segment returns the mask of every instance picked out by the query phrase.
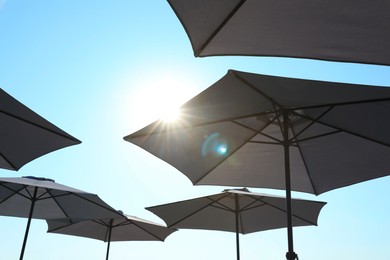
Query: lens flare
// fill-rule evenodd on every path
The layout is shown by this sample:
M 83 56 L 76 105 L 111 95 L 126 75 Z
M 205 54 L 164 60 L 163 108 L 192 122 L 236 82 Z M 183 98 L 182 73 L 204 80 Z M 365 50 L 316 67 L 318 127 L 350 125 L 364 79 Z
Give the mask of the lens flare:
M 227 140 L 218 133 L 212 133 L 206 137 L 202 145 L 201 150 L 201 155 L 204 157 L 212 156 L 213 157 L 223 157 L 227 155 L 228 153 L 228 144 Z

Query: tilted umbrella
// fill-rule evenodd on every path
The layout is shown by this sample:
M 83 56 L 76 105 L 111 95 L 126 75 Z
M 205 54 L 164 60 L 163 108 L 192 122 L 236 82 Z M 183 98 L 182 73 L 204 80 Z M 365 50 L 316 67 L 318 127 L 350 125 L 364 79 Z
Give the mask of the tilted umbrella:
M 26 217 L 28 220 L 20 257 L 20 259 L 23 259 L 26 244 L 31 221 L 31 219 L 81 218 L 85 219 L 108 218 L 114 218 L 122 215 L 107 204 L 96 195 L 56 183 L 52 180 L 43 178 L 31 177 L 23 177 L 21 178 L 0 178 L 0 215 L 18 217 Z
M 289 1 L 277 0 L 269 1 L 247 0 L 167 0 L 176 14 L 184 28 L 191 42 L 194 55 L 197 57 L 225 55 L 267 56 L 305 58 L 314 59 L 390 65 L 390 51 L 388 47 L 390 40 L 390 25 L 387 21 L 390 10 L 390 1 L 386 0 L 378 2 L 360 0 L 356 1 L 339 1 L 335 0 L 321 1 L 305 0 Z
M 9 95 L 4 90 L 0 89 L 0 168 L 12 170 L 17 170 L 27 163 L 41 156 L 64 147 L 81 143 L 80 141 L 65 132 L 43 118 Z
M 287 227 L 286 218 L 286 198 L 257 193 L 253 193 L 246 189 L 230 189 L 217 194 L 177 202 L 156 206 L 146 208 L 164 220 L 169 227 L 195 229 L 201 229 L 227 231 L 236 233 L 236 245 L 237 259 L 240 259 L 239 240 L 239 234 L 246 234 L 254 232 L 282 228 Z M 292 199 L 291 202 L 293 206 L 292 217 L 293 226 L 301 226 L 316 225 L 320 211 L 326 203 L 321 202 L 297 199 Z
M 334 189 L 388 175 L 390 171 L 390 123 L 386 119 L 390 113 L 390 88 L 269 76 L 230 70 L 225 76 L 181 107 L 181 120 L 170 124 L 160 120 L 124 138 L 169 163 L 187 176 L 193 184 L 204 185 L 215 185 L 285 189 L 288 203 L 292 190 L 318 194 Z M 294 259 L 291 217 L 288 222 L 289 259 Z
M 84 237 L 96 239 L 108 242 L 107 247 L 106 260 L 109 256 L 110 242 L 113 241 L 163 241 L 171 234 L 177 230 L 173 228 L 169 228 L 147 220 L 132 216 L 124 215 L 123 217 L 89 220 L 55 219 L 47 220 L 48 228 L 48 233 L 54 233 Z

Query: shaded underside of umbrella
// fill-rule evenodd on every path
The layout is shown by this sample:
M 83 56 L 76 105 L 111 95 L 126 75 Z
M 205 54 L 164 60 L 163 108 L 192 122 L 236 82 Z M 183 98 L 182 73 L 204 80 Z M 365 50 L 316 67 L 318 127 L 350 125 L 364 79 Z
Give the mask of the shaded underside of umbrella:
M 292 190 L 318 194 L 334 189 L 372 179 L 389 175 L 390 171 L 390 123 L 386 119 L 390 112 L 390 88 L 382 87 L 279 77 L 240 72 L 231 70 L 222 78 L 210 87 L 186 103 L 181 108 L 181 120 L 169 124 L 161 120 L 157 121 L 134 133 L 124 137 L 125 140 L 137 145 L 173 166 L 186 175 L 196 185 L 220 185 L 285 189 L 285 170 L 289 170 Z
M 75 218 L 91 219 L 120 217 L 123 216 L 107 204 L 96 195 L 56 183 L 52 180 L 43 178 L 29 177 L 21 178 L 0 178 L 0 215 L 6 216 L 21 217 L 28 218 L 27 226 L 21 253 L 21 260 L 23 257 L 28 235 L 31 219 Z
M 105 242 L 116 241 L 163 241 L 172 233 L 176 230 L 142 219 L 132 216 L 123 216 L 125 217 L 112 219 L 111 218 L 91 220 L 73 219 L 55 219 L 47 220 L 48 228 L 48 233 L 56 233 L 90 238 L 100 240 Z M 111 228 L 111 233 L 109 238 L 109 232 Z
M 390 123 L 386 119 L 390 112 L 390 88 L 384 87 L 288 78 L 262 75 L 231 70 L 222 78 L 210 87 L 186 103 L 181 108 L 182 119 L 171 124 L 159 120 L 124 138 L 169 163 L 188 177 L 194 184 L 285 189 L 288 204 L 291 198 L 291 190 L 319 194 L 338 188 L 389 175 L 390 171 Z M 290 260 L 298 258 L 293 250 L 292 225 L 292 215 L 287 213 L 289 250 L 286 256 Z M 291 214 L 292 208 L 288 205 L 287 209 Z
M 1 126 L 0 131 L 0 168 L 12 170 L 17 170 L 27 163 L 50 152 L 69 146 L 81 143 L 80 141 L 65 132 L 43 118 L 15 99 L 5 92 L 4 90 L 0 89 L 0 122 Z
M 271 56 L 304 58 L 326 60 L 390 65 L 390 52 L 388 45 L 390 38 L 390 25 L 386 22 L 390 8 L 390 1 L 373 2 L 360 0 L 356 1 L 323 1 L 301 0 L 290 2 L 279 0 L 273 1 L 239 0 L 226 1 L 220 0 L 195 0 L 191 1 L 181 0 L 168 0 L 168 1 L 184 28 L 191 42 L 195 57 L 222 55 Z
M 217 194 L 145 208 L 164 220 L 169 227 L 192 229 L 219 230 L 220 231 L 237 232 L 241 234 L 245 234 L 287 227 L 286 218 L 286 198 L 265 194 L 249 192 L 248 190 L 235 190 L 231 189 Z M 296 199 L 292 199 L 293 209 L 293 222 L 294 226 L 302 226 L 317 225 L 319 213 L 322 208 L 326 203 L 324 202 Z M 237 230 L 235 223 L 237 213 L 239 223 Z
M 23 217 L 29 217 L 32 203 L 34 203 L 34 209 L 31 217 L 36 219 L 71 218 L 92 218 L 115 217 L 122 216 L 96 195 L 66 186 L 55 182 L 49 179 L 30 177 L 24 177 L 22 178 L 0 178 L 0 215 L 6 216 Z
M 170 228 L 139 218 L 132 216 L 125 215 L 120 218 L 111 218 L 91 220 L 73 219 L 57 219 L 47 220 L 48 228 L 48 233 L 54 233 L 77 236 L 101 240 L 105 242 L 108 242 L 107 247 L 106 259 L 108 259 L 110 246 L 110 241 L 163 241 L 171 234 L 176 231 L 176 229 Z
M 169 227 L 192 229 L 200 229 L 236 232 L 237 254 L 237 259 L 239 259 L 239 233 L 243 234 L 287 227 L 286 217 L 287 213 L 286 198 L 250 192 L 245 188 L 240 190 L 226 190 L 221 193 L 167 204 L 145 208 L 164 220 Z M 300 226 L 317 225 L 318 217 L 322 207 L 327 203 L 314 201 L 296 199 L 292 199 L 292 220 L 293 226 Z

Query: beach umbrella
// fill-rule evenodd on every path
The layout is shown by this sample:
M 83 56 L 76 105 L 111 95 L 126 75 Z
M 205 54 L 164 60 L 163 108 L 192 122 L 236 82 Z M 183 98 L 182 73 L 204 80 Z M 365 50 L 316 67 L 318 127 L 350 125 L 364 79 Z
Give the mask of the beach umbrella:
M 286 190 L 287 203 L 291 195 L 291 190 L 317 194 L 390 174 L 390 124 L 387 118 L 390 113 L 390 88 L 374 86 L 299 79 L 262 75 L 231 70 L 222 78 L 181 107 L 181 119 L 171 123 L 159 120 L 132 134 L 128 135 L 124 139 L 144 149 L 172 165 L 184 174 L 195 184 L 269 188 Z M 289 259 L 294 259 L 292 227 L 289 213 L 288 222 Z
M 285 1 L 281 0 L 268 1 L 248 0 L 233 0 L 229 1 L 219 0 L 167 0 L 183 26 L 190 40 L 195 57 L 226 55 L 267 56 L 305 58 L 322 60 L 390 65 L 390 51 L 388 47 L 390 40 L 390 26 L 387 21 L 390 10 L 390 1 L 386 0 L 378 2 L 360 0 L 354 1 L 344 1 L 330 0 L 326 1 L 310 0 Z
M 110 243 L 112 241 L 163 241 L 171 234 L 177 230 L 173 228 L 169 228 L 147 220 L 132 216 L 124 215 L 123 217 L 99 219 L 93 220 L 61 219 L 55 219 L 47 220 L 48 228 L 48 233 L 54 233 L 84 237 L 101 240 L 108 243 L 107 245 L 106 260 L 108 260 L 109 255 Z
M 18 170 L 27 163 L 41 156 L 64 147 L 81 143 L 80 141 L 65 132 L 43 118 L 18 101 L 1 89 L 0 90 L 0 168 L 12 170 Z
M 6 216 L 21 217 L 28 218 L 28 220 L 20 257 L 20 259 L 23 259 L 26 244 L 31 221 L 31 219 L 81 218 L 85 219 L 106 218 L 114 218 L 122 215 L 108 205 L 96 195 L 56 183 L 51 179 L 32 177 L 23 177 L 21 178 L 0 178 L 0 215 Z
M 217 194 L 192 199 L 146 208 L 164 220 L 169 227 L 188 229 L 202 229 L 235 232 L 236 236 L 236 244 L 237 260 L 240 260 L 239 239 L 239 234 L 248 234 L 254 232 L 262 231 L 287 227 L 286 218 L 286 198 L 258 193 L 253 193 L 245 188 L 243 189 L 229 189 Z M 292 217 L 293 226 L 301 226 L 316 225 L 320 211 L 326 203 L 299 199 L 292 199 L 291 202 L 293 206 Z

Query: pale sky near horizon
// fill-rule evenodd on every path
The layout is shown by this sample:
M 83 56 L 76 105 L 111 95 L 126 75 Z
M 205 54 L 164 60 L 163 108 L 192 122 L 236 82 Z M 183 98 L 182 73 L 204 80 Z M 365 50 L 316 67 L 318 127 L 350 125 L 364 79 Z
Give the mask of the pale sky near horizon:
M 230 69 L 278 76 L 390 86 L 390 67 L 271 57 L 220 57 L 194 58 L 188 37 L 166 0 L 127 1 L 123 0 L 42 1 L 0 0 L 0 87 L 15 98 L 57 126 L 82 141 L 82 144 L 61 149 L 30 162 L 17 172 L 0 169 L 0 177 L 17 177 L 29 175 L 54 179 L 59 183 L 97 194 L 110 205 L 128 214 L 163 224 L 163 221 L 143 208 L 161 204 L 220 192 L 227 187 L 193 186 L 185 176 L 171 166 L 130 143 L 124 141 L 123 137 L 145 126 L 158 118 L 164 107 L 171 104 L 181 104 L 213 84 Z M 293 197 L 329 202 L 320 213 L 318 227 L 300 227 L 294 229 L 294 247 L 301 260 L 349 259 L 360 260 L 388 260 L 388 246 L 390 242 L 389 199 L 390 177 L 385 177 L 314 196 L 300 193 L 293 193 Z M 180 230 L 167 238 L 165 242 L 112 242 L 110 250 L 110 260 L 134 259 L 155 260 L 235 259 L 235 237 L 233 233 L 202 230 Z M 46 233 L 47 227 L 45 221 L 33 219 L 25 253 L 25 260 L 105 259 L 106 243 L 91 239 Z M 284 259 L 287 248 L 287 233 L 284 229 L 240 235 L 241 260 L 264 259 L 269 260 Z M 0 216 L 1 244 L 1 259 L 18 259 L 27 219 Z M 249 190 L 284 196 L 282 191 L 258 189 Z

